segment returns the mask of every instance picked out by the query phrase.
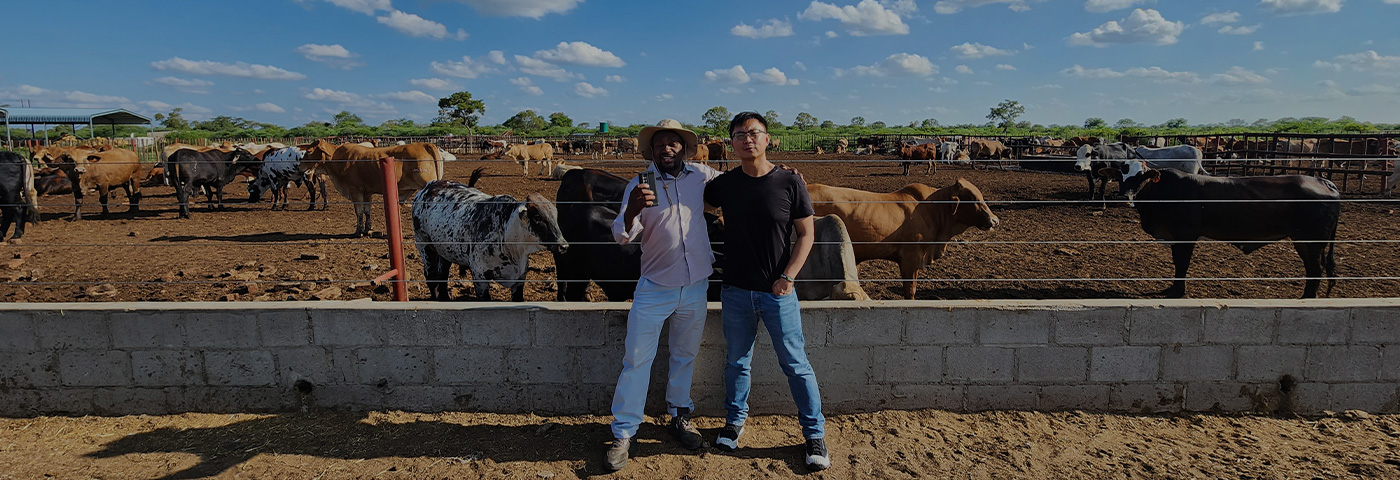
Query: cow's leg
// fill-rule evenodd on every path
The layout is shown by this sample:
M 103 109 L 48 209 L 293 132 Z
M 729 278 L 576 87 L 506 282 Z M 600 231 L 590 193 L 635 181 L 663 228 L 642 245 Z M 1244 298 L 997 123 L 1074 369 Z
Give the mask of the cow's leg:
M 932 176 L 936 171 L 935 161 L 929 161 L 928 164 L 926 175 Z
M 221 211 L 225 210 L 224 201 L 224 194 L 223 189 L 224 185 L 221 183 L 216 183 L 212 189 L 214 194 L 217 199 L 217 210 Z
M 372 221 L 370 207 L 368 203 L 368 199 L 361 198 L 354 201 L 353 207 L 356 218 L 356 235 L 363 237 L 371 235 Z
M 80 182 L 72 181 L 75 206 L 74 214 L 72 219 L 72 221 L 81 220 L 81 209 L 83 193 L 82 192 L 83 188 Z
M 190 197 L 193 193 L 191 184 L 182 184 L 178 179 L 174 182 L 178 205 L 178 218 L 190 218 L 190 214 L 189 203 Z
M 4 206 L 0 208 L 0 239 L 3 239 L 5 235 L 8 231 L 11 223 L 17 223 L 15 236 L 11 237 L 8 243 L 15 243 L 22 235 L 24 222 L 22 217 L 19 213 L 20 207 L 12 206 Z
M 517 282 L 513 282 L 514 284 L 509 287 L 512 292 L 512 302 L 524 302 L 524 291 L 525 283 L 522 278 L 522 280 Z
M 1295 240 L 1294 245 L 1296 250 L 1303 262 L 1306 276 L 1304 293 L 1301 298 L 1316 298 L 1320 283 L 1320 279 L 1323 274 L 1323 262 L 1326 243 L 1300 242 Z
M 450 301 L 450 288 L 447 280 L 450 275 L 450 268 L 452 264 L 439 255 L 431 245 L 424 245 L 420 247 L 424 268 L 424 272 L 429 292 L 430 300 L 439 301 Z
M 1185 295 L 1185 290 L 1187 274 L 1196 244 L 1193 242 L 1180 243 L 1172 244 L 1171 248 L 1174 267 L 1174 277 L 1175 279 L 1170 287 L 1162 291 L 1161 294 L 1169 298 L 1183 298 Z
M 99 196 L 98 196 L 101 209 L 103 215 L 107 215 L 110 213 L 108 206 L 110 187 L 105 185 L 98 185 L 97 187 Z
M 139 211 L 139 205 L 141 197 L 140 184 L 134 175 L 127 183 L 123 185 L 124 190 L 128 198 L 129 206 L 128 212 L 135 212 Z
M 900 270 L 904 297 L 908 300 L 913 300 L 915 294 L 918 275 L 922 265 L 919 261 L 912 259 L 902 257 L 900 261 Z

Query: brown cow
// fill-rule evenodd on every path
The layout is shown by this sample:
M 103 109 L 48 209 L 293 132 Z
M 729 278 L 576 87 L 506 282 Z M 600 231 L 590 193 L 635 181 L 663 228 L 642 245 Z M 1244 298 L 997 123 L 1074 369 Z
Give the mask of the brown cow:
M 113 187 L 122 187 L 129 200 L 129 212 L 138 211 L 141 194 L 139 181 L 140 161 L 138 155 L 130 150 L 119 148 L 100 152 L 85 151 L 81 149 L 70 149 L 61 154 L 55 163 L 69 178 L 75 200 L 75 210 L 72 220 L 80 220 L 83 193 L 88 189 L 97 188 L 99 195 L 103 215 L 109 214 L 108 201 L 108 194 Z
M 376 148 L 370 148 L 355 144 L 336 145 L 321 138 L 308 147 L 302 161 L 304 166 L 308 164 L 317 171 L 325 175 L 342 195 L 351 202 L 356 216 L 356 236 L 369 236 L 371 228 L 372 195 L 384 195 L 384 179 L 378 162 L 380 158 L 391 157 L 397 159 L 395 175 L 399 198 L 405 201 L 416 191 L 431 181 L 444 178 L 444 164 L 441 150 L 432 143 L 416 143 Z M 400 232 L 388 232 L 396 236 Z
M 928 166 L 926 175 L 932 175 L 935 171 L 935 161 L 938 156 L 938 143 L 927 143 L 916 145 L 906 145 L 900 149 L 900 158 L 902 159 L 903 175 L 908 176 L 911 165 L 918 161 L 926 161 Z
M 846 153 L 849 146 L 849 141 L 845 137 L 841 137 L 837 140 L 834 153 L 838 154 L 842 154 Z
M 540 176 L 548 176 L 554 165 L 554 147 L 548 143 L 528 145 L 513 144 L 504 149 L 502 156 L 516 161 L 522 166 L 522 177 L 528 177 L 529 162 L 537 162 L 541 165 Z
M 717 162 L 718 168 L 722 171 L 725 167 L 725 162 L 727 159 L 727 151 L 726 146 L 727 142 L 720 138 L 716 138 L 707 141 L 703 144 L 701 149 L 708 150 L 708 159 Z
M 968 139 L 967 149 L 970 157 L 974 162 L 974 167 L 977 160 L 1002 160 L 1011 158 L 1011 150 L 998 140 L 994 140 L 978 138 Z
M 63 172 L 55 168 L 42 168 L 33 172 L 34 180 L 34 186 L 37 195 L 53 195 L 68 194 L 72 193 L 72 183 Z
M 701 148 L 697 148 L 695 154 L 687 161 L 708 165 L 708 161 L 710 158 L 710 153 L 711 151 L 706 144 L 702 144 Z
M 960 178 L 951 186 L 937 189 L 918 183 L 908 185 L 892 193 L 877 193 L 847 188 L 815 184 L 807 185 L 816 216 L 835 214 L 845 223 L 853 245 L 857 262 L 874 259 L 886 259 L 899 263 L 905 299 L 913 299 L 916 288 L 915 281 L 921 269 L 943 255 L 949 240 L 971 227 L 989 230 L 999 225 L 999 218 L 992 213 L 979 189 L 966 179 Z

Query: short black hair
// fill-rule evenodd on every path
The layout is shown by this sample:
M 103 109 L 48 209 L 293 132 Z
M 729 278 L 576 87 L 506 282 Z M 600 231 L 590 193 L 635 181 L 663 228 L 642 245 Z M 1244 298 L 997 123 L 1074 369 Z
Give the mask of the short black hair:
M 763 125 L 765 130 L 769 128 L 765 117 L 756 112 L 750 111 L 746 111 L 738 114 L 731 120 L 729 127 L 729 132 L 731 136 L 735 128 L 745 123 L 749 120 L 757 120 Z

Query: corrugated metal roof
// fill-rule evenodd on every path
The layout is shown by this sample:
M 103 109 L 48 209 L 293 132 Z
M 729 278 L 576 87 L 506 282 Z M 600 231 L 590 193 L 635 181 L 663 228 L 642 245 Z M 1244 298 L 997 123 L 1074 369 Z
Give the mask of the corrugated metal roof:
M 22 124 L 86 124 L 90 123 L 104 125 L 122 125 L 145 124 L 151 123 L 151 119 L 124 109 L 86 109 L 64 108 L 0 108 L 0 116 L 11 125 Z

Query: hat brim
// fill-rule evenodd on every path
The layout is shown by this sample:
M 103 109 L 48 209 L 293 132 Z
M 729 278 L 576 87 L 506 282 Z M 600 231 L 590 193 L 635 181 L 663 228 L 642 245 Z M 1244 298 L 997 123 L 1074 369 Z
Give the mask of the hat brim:
M 652 148 L 652 137 L 657 133 L 663 131 L 671 131 L 677 133 L 681 138 L 684 145 L 683 156 L 683 160 L 688 160 L 694 157 L 698 150 L 699 141 L 698 137 L 694 132 L 684 129 L 654 126 L 650 126 L 642 129 L 638 136 L 638 147 L 644 159 L 649 160 L 654 160 Z

